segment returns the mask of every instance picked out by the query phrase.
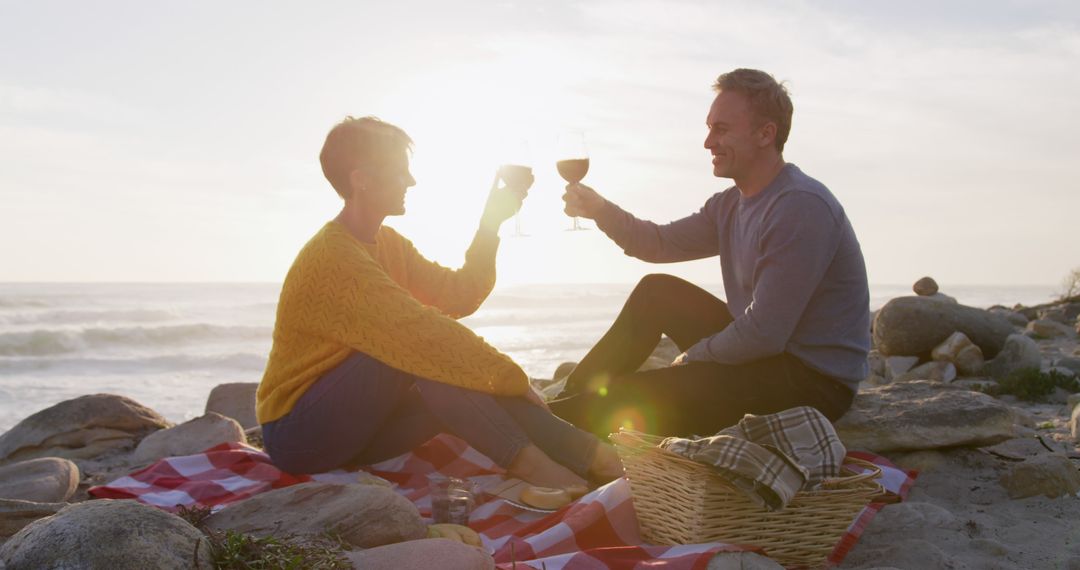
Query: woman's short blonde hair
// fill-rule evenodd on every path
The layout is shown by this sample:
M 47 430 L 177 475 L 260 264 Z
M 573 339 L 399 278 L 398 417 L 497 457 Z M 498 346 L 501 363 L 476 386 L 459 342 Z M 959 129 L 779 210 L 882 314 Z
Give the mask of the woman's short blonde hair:
M 354 170 L 375 167 L 394 153 L 411 149 L 412 140 L 401 128 L 372 116 L 368 116 L 357 118 L 348 116 L 329 131 L 320 154 L 320 162 L 324 175 L 340 196 L 347 197 L 350 193 L 350 175 Z

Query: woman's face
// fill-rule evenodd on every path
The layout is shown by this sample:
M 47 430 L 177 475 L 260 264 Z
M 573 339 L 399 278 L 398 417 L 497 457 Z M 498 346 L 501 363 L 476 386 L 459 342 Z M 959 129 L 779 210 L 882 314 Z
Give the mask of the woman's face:
M 405 198 L 408 188 L 414 186 L 416 182 L 409 169 L 409 161 L 408 154 L 405 149 L 401 149 L 376 166 L 364 178 L 364 185 L 354 193 L 368 211 L 386 216 L 401 215 L 405 213 Z

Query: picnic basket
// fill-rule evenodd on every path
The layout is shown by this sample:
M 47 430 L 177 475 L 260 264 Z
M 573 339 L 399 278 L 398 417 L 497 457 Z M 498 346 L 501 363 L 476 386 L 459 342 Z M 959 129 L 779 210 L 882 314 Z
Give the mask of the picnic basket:
M 770 511 L 754 503 L 727 483 L 713 468 L 657 447 L 664 437 L 624 429 L 610 436 L 623 464 L 644 539 L 649 543 L 661 545 L 718 542 L 758 546 L 779 563 L 786 566 L 822 566 L 858 514 L 867 504 L 886 497 L 886 492 L 874 479 L 881 475 L 880 467 L 849 456 L 844 462 L 871 470 L 858 475 L 845 469 L 845 475 L 825 481 L 818 490 L 798 492 L 785 509 Z

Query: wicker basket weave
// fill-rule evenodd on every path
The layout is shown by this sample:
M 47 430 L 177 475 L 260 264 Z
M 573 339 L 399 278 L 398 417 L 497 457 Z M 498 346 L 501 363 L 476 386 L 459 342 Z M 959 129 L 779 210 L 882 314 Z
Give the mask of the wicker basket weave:
M 848 475 L 825 481 L 819 490 L 799 492 L 783 511 L 767 511 L 734 489 L 710 467 L 657 447 L 664 438 L 628 430 L 611 435 L 631 486 L 634 505 L 645 541 L 654 544 L 690 544 L 712 542 L 751 545 L 763 548 L 769 556 L 785 566 L 822 566 L 858 513 L 869 503 L 885 497 L 884 489 L 874 481 L 882 472 L 876 465 L 850 457 L 844 462 L 870 468 L 868 473 Z

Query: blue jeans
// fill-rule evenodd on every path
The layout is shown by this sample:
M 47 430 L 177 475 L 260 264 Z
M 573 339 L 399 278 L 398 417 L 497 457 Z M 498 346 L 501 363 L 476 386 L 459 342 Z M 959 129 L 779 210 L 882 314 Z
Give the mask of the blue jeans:
M 521 449 L 533 443 L 555 461 L 585 478 L 599 440 L 522 397 L 495 396 L 424 379 L 391 367 L 363 353 L 355 353 L 308 388 L 288 414 L 263 426 L 263 437 L 267 452 L 278 467 L 291 473 L 316 473 L 344 466 L 370 464 L 406 453 L 440 433 L 449 433 L 459 437 L 506 469 Z

